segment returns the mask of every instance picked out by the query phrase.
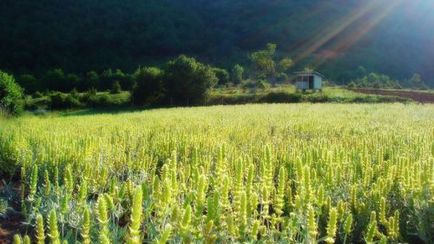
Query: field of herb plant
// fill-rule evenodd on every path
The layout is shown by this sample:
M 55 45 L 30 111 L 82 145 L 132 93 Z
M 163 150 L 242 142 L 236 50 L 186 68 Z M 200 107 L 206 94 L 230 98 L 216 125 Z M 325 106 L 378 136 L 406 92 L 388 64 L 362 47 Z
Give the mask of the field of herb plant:
M 0 166 L 4 176 L 19 172 L 16 178 L 21 184 L 19 198 L 28 233 L 26 237 L 15 236 L 15 240 L 58 243 L 66 241 L 70 243 L 105 243 L 256 242 L 310 243 L 399 242 L 434 242 L 434 106 L 413 104 L 365 105 L 310 104 L 280 105 L 276 104 L 165 109 L 116 114 L 27 116 L 2 122 L 0 133 Z

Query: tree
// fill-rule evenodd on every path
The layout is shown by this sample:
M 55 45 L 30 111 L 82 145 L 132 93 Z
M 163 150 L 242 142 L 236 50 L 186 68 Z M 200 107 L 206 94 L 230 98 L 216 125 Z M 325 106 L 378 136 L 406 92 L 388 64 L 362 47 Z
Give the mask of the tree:
M 117 94 L 121 93 L 122 89 L 121 90 L 121 86 L 119 82 L 120 81 L 115 81 L 113 84 L 112 88 L 110 92 L 112 93 L 110 94 Z
M 184 55 L 182 55 L 167 64 L 166 69 L 165 87 L 167 92 L 166 102 L 173 104 L 178 104 L 189 105 L 200 104 L 204 102 L 208 89 L 214 86 L 218 80 L 213 71 L 212 68 L 197 61 L 193 58 L 188 57 Z
M 4 72 L 0 71 L 0 109 L 4 110 L 8 113 L 14 115 L 18 114 L 22 112 L 24 106 L 23 97 L 23 90 L 15 81 L 14 77 Z
M 426 89 L 427 87 L 420 74 L 415 73 L 411 78 L 409 82 L 412 88 L 419 89 Z
M 39 90 L 43 88 L 38 80 L 31 74 L 23 74 L 19 76 L 18 75 L 17 81 L 20 86 L 23 87 L 26 94 L 30 94 L 34 93 Z
M 65 78 L 65 84 L 63 88 L 64 90 L 62 91 L 67 92 L 68 92 L 75 88 L 79 87 L 81 83 L 81 79 L 78 75 L 74 74 L 67 74 Z
M 276 72 L 276 65 L 274 60 L 273 60 L 276 50 L 276 44 L 268 43 L 265 49 L 257 51 L 252 53 L 249 57 L 252 62 L 253 66 L 253 70 L 255 74 L 256 78 L 262 79 L 266 79 L 273 78 Z
M 218 84 L 220 85 L 224 85 L 228 83 L 230 79 L 229 73 L 224 69 L 218 68 L 213 68 L 213 72 L 214 72 L 218 80 Z
M 84 91 L 85 90 L 89 90 L 93 88 L 95 89 L 99 87 L 100 79 L 100 78 L 97 72 L 93 71 L 90 71 L 86 73 L 86 77 L 85 79 L 86 83 L 84 87 L 82 87 Z
M 113 84 L 114 75 L 112 69 L 106 69 L 108 70 L 104 70 L 100 76 L 100 81 L 101 81 L 99 85 L 101 85 L 98 87 L 102 90 L 107 90 L 111 88 Z
M 282 59 L 281 59 L 278 65 L 278 72 L 281 73 L 286 73 L 294 64 L 293 60 L 290 58 L 284 58 Z
M 232 82 L 236 84 L 240 84 L 243 80 L 244 69 L 241 65 L 237 64 L 233 67 L 231 77 L 232 78 Z
M 113 81 L 113 85 L 116 81 L 119 82 L 120 87 L 125 89 L 127 88 L 129 84 L 128 83 L 128 77 L 122 70 L 118 69 L 116 69 L 112 76 Z
M 61 69 L 54 69 L 47 71 L 47 72 L 43 77 L 43 79 L 44 87 L 49 90 L 56 91 L 63 91 L 67 90 L 65 87 L 65 75 L 63 70 Z
M 154 67 L 144 67 L 136 70 L 133 77 L 135 83 L 131 92 L 132 96 L 132 103 L 135 105 L 140 106 L 148 104 L 159 104 L 164 96 L 163 72 L 161 69 Z
M 355 73 L 356 78 L 360 78 L 366 76 L 368 73 L 366 68 L 362 66 L 358 66 L 358 67 Z

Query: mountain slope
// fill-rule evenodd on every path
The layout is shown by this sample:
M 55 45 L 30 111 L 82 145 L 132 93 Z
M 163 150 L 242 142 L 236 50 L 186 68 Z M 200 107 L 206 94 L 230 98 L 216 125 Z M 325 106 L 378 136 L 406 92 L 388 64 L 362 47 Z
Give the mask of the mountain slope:
M 228 67 L 237 62 L 245 62 L 247 53 L 264 45 L 268 42 L 278 43 L 280 55 L 289 55 L 296 60 L 297 69 L 309 65 L 323 72 L 336 81 L 345 81 L 352 77 L 355 69 L 361 64 L 371 71 L 387 73 L 395 78 L 404 79 L 417 72 L 434 85 L 434 35 L 431 30 L 434 26 L 434 4 L 422 0 L 408 1 L 398 0 L 393 2 L 384 0 L 369 1 L 343 0 L 245 0 L 241 1 L 225 0 L 122 0 L 43 0 L 39 1 L 23 0 L 2 0 L 0 6 L 0 67 L 16 73 L 29 72 L 42 72 L 53 67 L 62 67 L 71 72 L 84 72 L 91 69 L 99 70 L 111 67 L 131 70 L 142 64 L 159 63 L 180 53 L 196 56 L 206 62 Z

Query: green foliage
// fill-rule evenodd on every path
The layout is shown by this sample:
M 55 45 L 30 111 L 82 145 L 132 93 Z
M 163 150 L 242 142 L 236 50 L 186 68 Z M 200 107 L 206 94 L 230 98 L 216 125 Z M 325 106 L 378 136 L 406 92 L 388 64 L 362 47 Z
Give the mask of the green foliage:
M 224 69 L 218 68 L 214 68 L 212 69 L 216 76 L 218 80 L 217 84 L 220 85 L 225 85 L 230 81 L 230 77 L 229 72 L 228 72 Z
M 285 73 L 278 73 L 276 76 L 276 81 L 281 83 L 283 82 L 287 82 L 289 78 L 289 76 Z
M 302 100 L 302 96 L 300 94 L 283 92 L 270 92 L 262 98 L 261 99 L 262 102 L 273 103 L 290 103 L 299 102 Z
M 265 49 L 254 52 L 248 56 L 252 64 L 252 72 L 253 78 L 261 80 L 267 79 L 272 81 L 274 85 L 276 81 L 279 82 L 283 82 L 288 80 L 287 72 L 292 68 L 294 64 L 293 60 L 287 57 L 277 60 L 276 53 L 277 45 L 275 44 L 268 43 Z
M 98 87 L 100 82 L 100 78 L 97 72 L 93 71 L 90 71 L 86 73 L 85 77 L 85 81 L 87 85 L 90 89 L 96 89 Z
M 249 59 L 251 60 L 253 67 L 252 67 L 254 75 L 255 78 L 264 79 L 270 78 L 274 77 L 276 70 L 276 65 L 274 60 L 274 56 L 276 51 L 277 46 L 276 44 L 268 43 L 265 49 L 254 52 L 253 53 L 249 55 Z
M 132 103 L 139 106 L 146 105 L 152 105 L 161 103 L 164 96 L 164 85 L 163 80 L 164 76 L 164 72 L 158 68 L 154 67 L 144 67 L 136 70 L 133 76 L 134 78 L 135 84 L 131 93 Z
M 266 90 L 270 88 L 271 87 L 270 83 L 266 80 L 261 80 L 257 81 L 257 86 L 255 86 L 259 89 Z
M 244 69 L 241 65 L 237 64 L 232 68 L 231 75 L 231 79 L 234 84 L 239 84 L 243 81 Z
M 24 90 L 27 94 L 30 94 L 38 91 L 39 90 L 43 90 L 44 88 L 45 87 L 41 87 L 41 85 L 40 81 L 36 79 L 34 75 L 30 74 L 22 74 L 17 77 L 17 82 Z
M 111 94 L 120 94 L 122 90 L 121 86 L 119 82 L 120 81 L 115 81 L 113 84 L 112 89 L 110 91 Z
M 421 75 L 416 73 L 417 74 L 413 74 L 413 75 L 408 81 L 410 86 L 415 89 L 426 89 L 428 88 L 424 81 L 422 79 Z
M 258 82 L 254 80 L 248 79 L 250 80 L 245 80 L 241 83 L 241 87 L 244 89 L 253 89 L 257 88 L 258 84 Z
M 45 86 L 45 89 L 55 91 L 65 91 L 66 89 L 67 88 L 62 86 L 65 84 L 65 75 L 63 69 L 56 69 L 48 70 L 44 75 L 41 80 Z
M 357 88 L 355 87 L 364 88 L 390 88 L 399 89 L 402 87 L 399 81 L 393 80 L 388 76 L 383 74 L 371 73 L 367 75 L 352 81 L 348 84 L 349 89 L 350 88 Z
M 283 73 L 290 71 L 289 70 L 294 64 L 293 60 L 289 58 L 284 58 L 279 61 L 277 69 L 278 67 L 278 72 Z
M 82 106 L 81 102 L 71 94 L 66 94 L 59 92 L 54 92 L 49 95 L 50 103 L 49 105 L 52 110 L 66 109 L 77 108 L 81 106 Z
M 21 87 L 16 83 L 14 77 L 0 70 L 0 110 L 4 110 L 4 111 L 13 115 L 18 114 L 22 112 L 24 103 L 23 98 L 23 91 Z
M 195 59 L 182 55 L 168 63 L 165 69 L 166 73 L 165 74 L 166 102 L 170 104 L 187 105 L 192 105 L 204 103 L 208 89 L 213 87 L 218 82 L 217 78 L 212 70 L 212 68 L 197 61 Z

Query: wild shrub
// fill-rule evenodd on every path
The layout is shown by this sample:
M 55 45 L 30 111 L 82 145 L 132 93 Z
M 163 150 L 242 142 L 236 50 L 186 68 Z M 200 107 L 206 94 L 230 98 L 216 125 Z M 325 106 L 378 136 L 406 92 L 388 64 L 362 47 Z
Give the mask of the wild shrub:
M 14 115 L 20 114 L 23 110 L 24 107 L 23 92 L 22 88 L 17 84 L 13 76 L 6 73 L 0 70 L 0 110 L 6 111 L 8 113 Z

